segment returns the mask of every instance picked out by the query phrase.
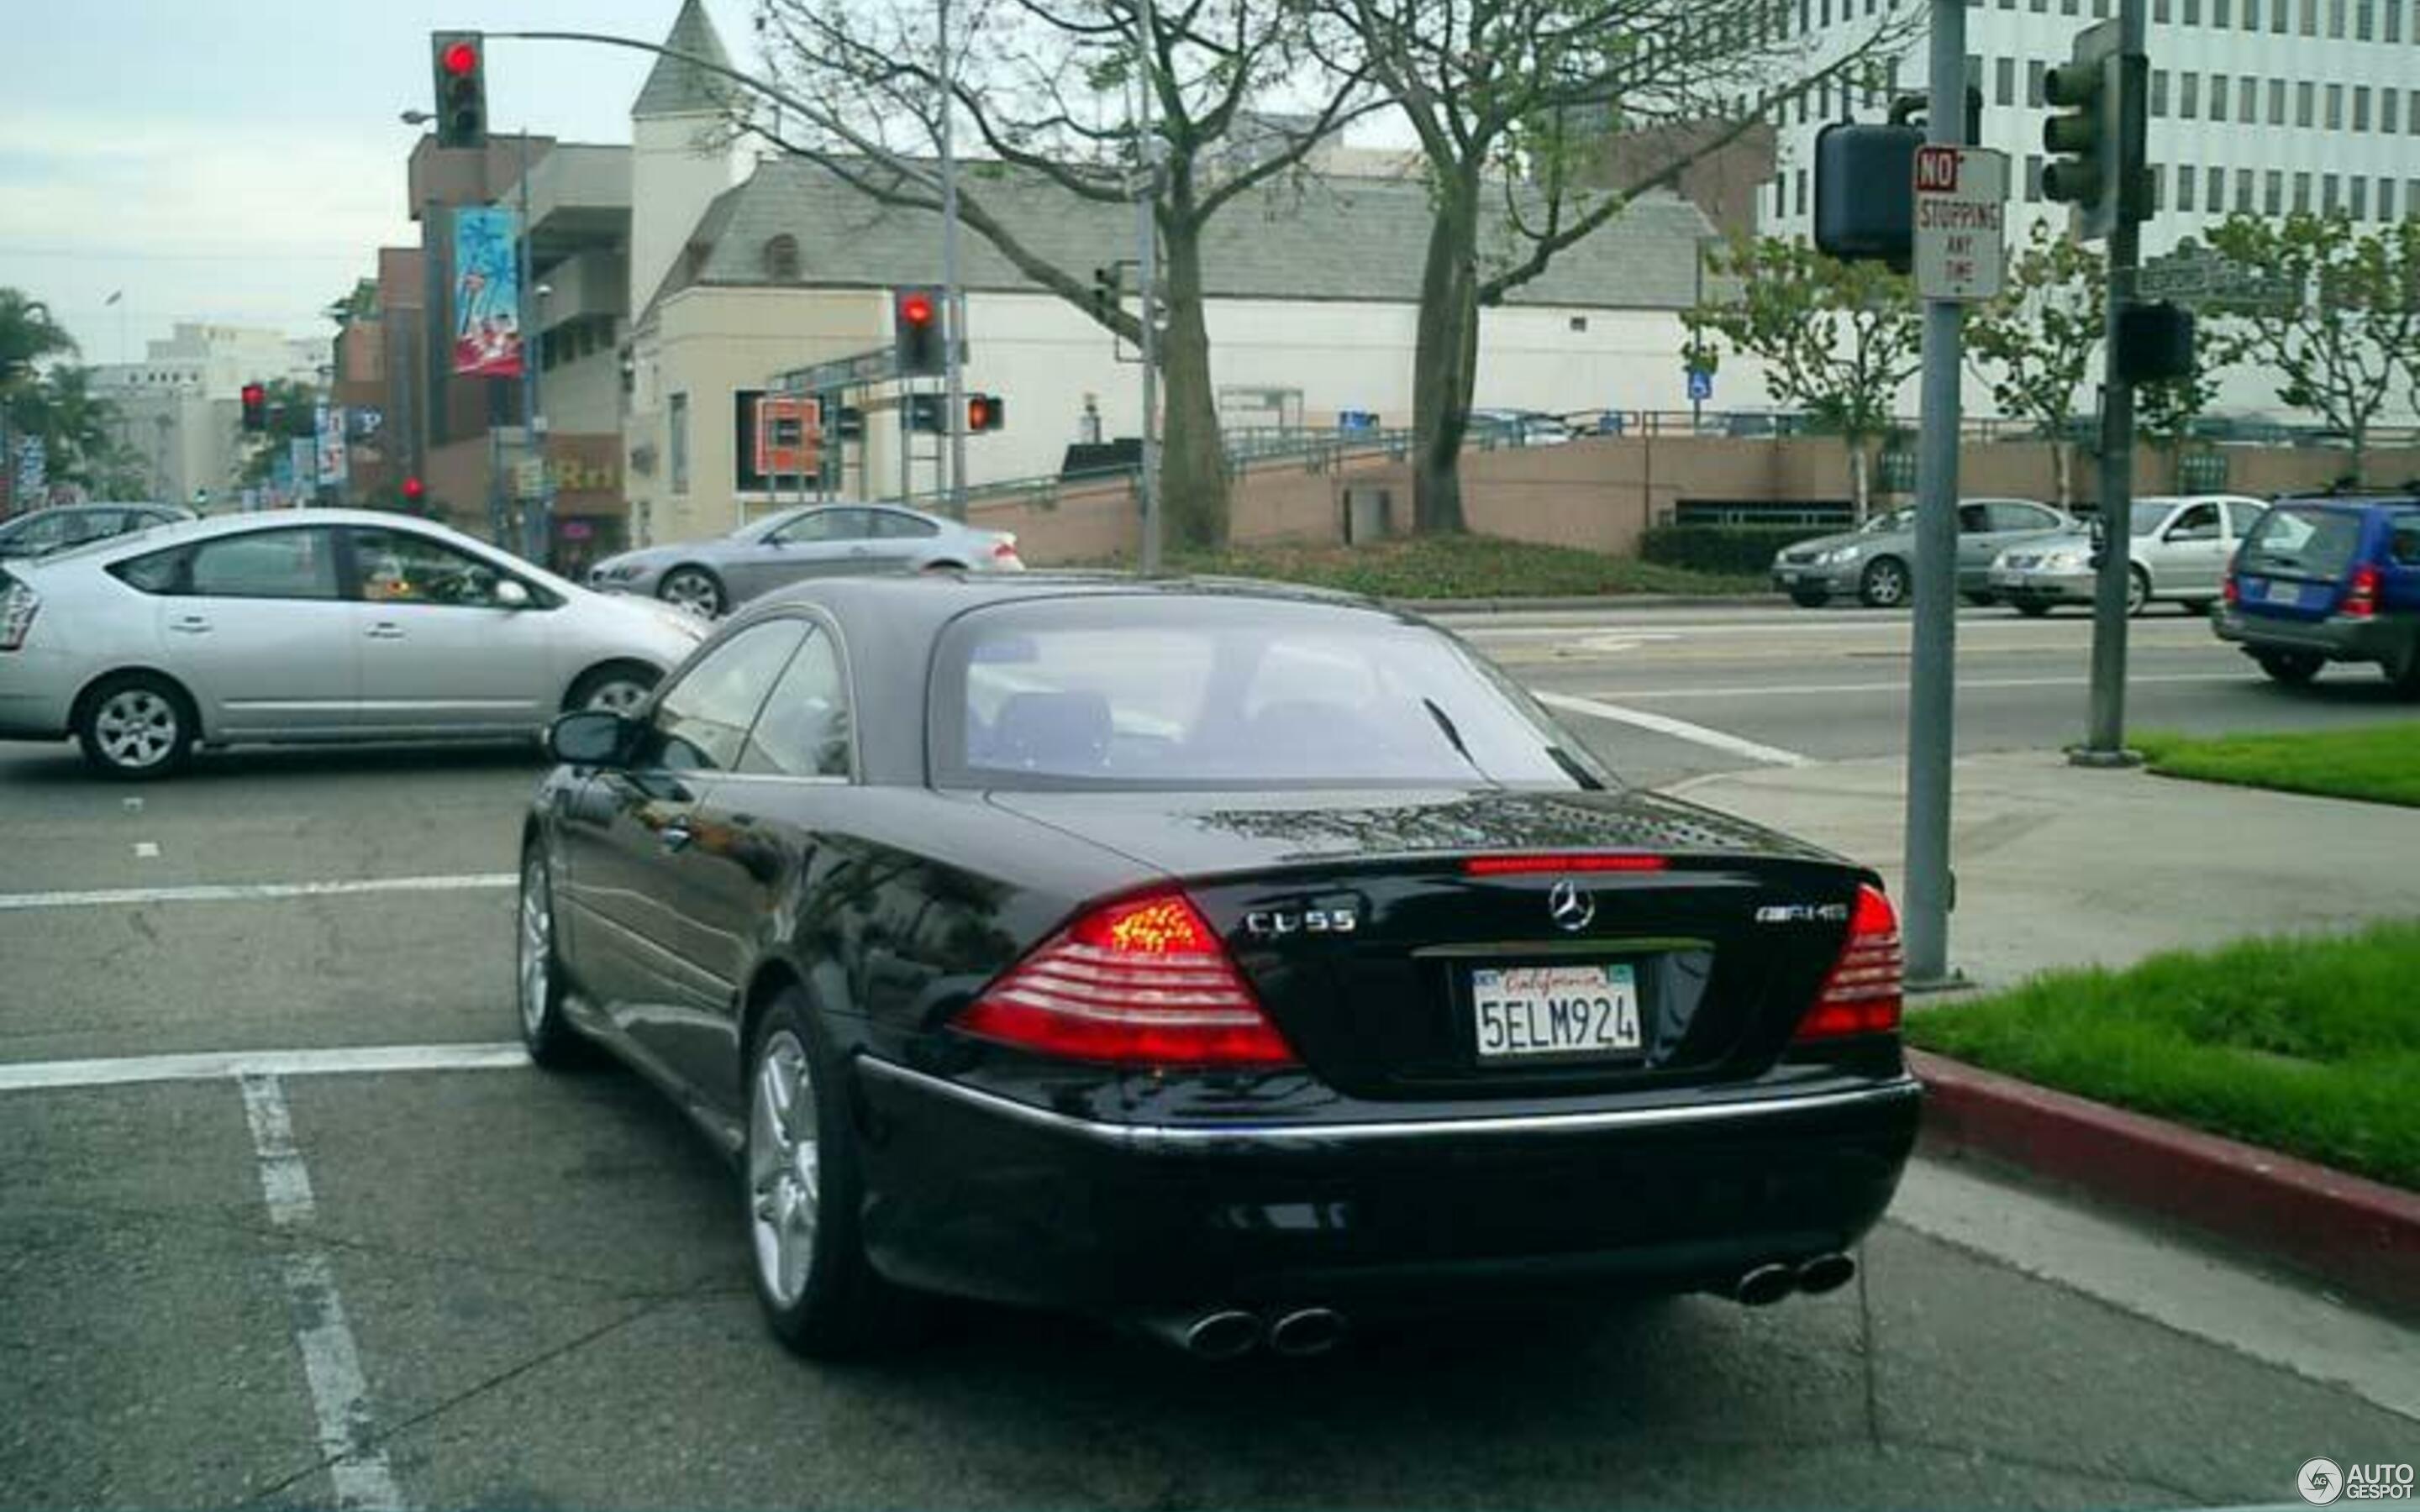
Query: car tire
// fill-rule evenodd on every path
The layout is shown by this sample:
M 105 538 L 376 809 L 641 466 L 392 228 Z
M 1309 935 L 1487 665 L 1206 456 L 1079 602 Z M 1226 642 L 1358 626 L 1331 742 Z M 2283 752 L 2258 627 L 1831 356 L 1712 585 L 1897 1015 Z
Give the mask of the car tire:
M 2042 618 L 2049 614 L 2053 607 L 2049 601 L 2036 598 L 2011 598 L 2009 603 L 2021 614 L 2030 618 Z
M 2420 700 L 2420 632 L 2405 640 L 2398 657 L 2392 658 L 2381 664 L 2381 670 L 2393 689 L 2402 698 Z
M 2269 651 L 2255 653 L 2255 658 L 2266 676 L 2282 685 L 2291 687 L 2306 686 L 2316 678 L 2324 664 L 2324 658 L 2315 654 L 2287 651 Z
M 802 993 L 791 987 L 766 1010 L 751 1037 L 747 1065 L 747 1111 L 739 1173 L 752 1279 L 770 1332 L 789 1350 L 811 1360 L 862 1358 L 895 1347 L 909 1335 L 916 1314 L 915 1298 L 876 1275 L 865 1254 L 860 1223 L 864 1189 L 855 1131 L 844 1095 L 844 1077 Z
M 727 594 L 720 579 L 707 568 L 692 564 L 675 567 L 664 574 L 658 585 L 657 595 L 660 600 L 710 620 L 720 618 L 729 608 Z
M 640 662 L 617 661 L 601 664 L 582 673 L 572 684 L 562 707 L 566 713 L 593 709 L 605 709 L 626 715 L 637 709 L 662 676 L 659 671 Z
M 593 1045 L 567 1019 L 564 1007 L 566 983 L 557 945 L 551 867 L 542 846 L 533 840 L 524 845 L 516 918 L 516 1003 L 521 1041 L 532 1061 L 541 1068 L 557 1071 L 581 1068 L 594 1062 Z
M 171 776 L 188 764 L 197 733 L 197 717 L 192 702 L 181 687 L 156 673 L 132 672 L 111 676 L 94 687 L 81 701 L 74 720 L 74 733 L 85 763 L 98 773 L 118 780 L 141 780 Z
M 1859 580 L 1859 599 L 1868 608 L 1887 609 L 1902 607 L 1908 601 L 1911 580 L 1905 563 L 1896 557 L 1883 556 L 1875 559 L 1864 569 Z
M 954 561 L 939 561 L 926 563 L 919 570 L 928 574 L 965 571 L 964 564 Z
M 1825 606 L 1830 600 L 1831 595 L 1827 592 L 1800 589 L 1792 591 L 1789 596 L 1796 606 L 1807 609 L 1817 609 Z
M 2147 613 L 2151 602 L 2151 584 L 2148 574 L 2139 566 L 2130 565 L 2126 611 L 2129 618 L 2141 617 Z

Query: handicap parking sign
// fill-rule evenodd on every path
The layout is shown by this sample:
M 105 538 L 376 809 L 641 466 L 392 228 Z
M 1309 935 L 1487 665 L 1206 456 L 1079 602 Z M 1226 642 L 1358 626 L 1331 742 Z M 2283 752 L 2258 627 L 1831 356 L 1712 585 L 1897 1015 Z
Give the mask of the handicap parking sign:
M 1702 370 L 1692 369 L 1687 372 L 1687 397 L 1693 401 L 1704 401 L 1712 398 L 1714 392 L 1713 374 Z

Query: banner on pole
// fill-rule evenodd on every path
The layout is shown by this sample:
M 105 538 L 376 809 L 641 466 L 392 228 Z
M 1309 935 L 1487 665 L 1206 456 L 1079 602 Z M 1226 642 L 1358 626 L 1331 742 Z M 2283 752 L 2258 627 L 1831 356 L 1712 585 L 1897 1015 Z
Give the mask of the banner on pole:
M 342 488 L 348 481 L 349 469 L 345 433 L 345 409 L 322 403 L 316 409 L 317 439 L 316 479 L 322 486 Z
M 517 252 L 518 223 L 514 212 L 504 208 L 475 207 L 457 209 L 454 224 L 453 372 L 458 376 L 518 378 L 524 373 Z

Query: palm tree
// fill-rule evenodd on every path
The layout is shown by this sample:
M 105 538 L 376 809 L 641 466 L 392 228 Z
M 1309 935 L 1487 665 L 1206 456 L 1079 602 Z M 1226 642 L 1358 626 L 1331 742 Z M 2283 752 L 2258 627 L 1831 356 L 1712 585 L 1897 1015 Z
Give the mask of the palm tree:
M 74 352 L 77 345 L 68 332 L 54 320 L 47 306 L 18 289 L 0 287 L 0 394 L 8 393 L 29 378 L 42 359 Z

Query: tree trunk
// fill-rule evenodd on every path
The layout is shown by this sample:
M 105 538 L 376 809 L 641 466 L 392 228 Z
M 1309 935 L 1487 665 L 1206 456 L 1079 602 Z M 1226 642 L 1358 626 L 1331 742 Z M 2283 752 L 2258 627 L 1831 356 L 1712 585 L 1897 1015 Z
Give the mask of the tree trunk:
M 1229 534 L 1229 480 L 1210 366 L 1210 345 L 1204 317 L 1198 222 L 1179 213 L 1163 222 L 1164 281 L 1169 322 L 1160 347 L 1165 409 L 1160 480 L 1168 545 L 1202 548 L 1223 547 Z
M 1870 515 L 1870 487 L 1867 439 L 1861 436 L 1850 435 L 1845 438 L 1848 446 L 1854 515 L 1855 525 L 1863 526 Z
M 1473 174 L 1440 189 L 1426 255 L 1417 327 L 1414 406 L 1415 446 L 1413 515 L 1416 531 L 1425 534 L 1460 533 L 1466 530 L 1460 487 L 1459 462 L 1475 374 L 1477 178 Z
M 2054 439 L 2052 452 L 2055 484 L 2058 506 L 2063 511 L 2072 513 L 2073 492 L 2073 450 L 2071 444 L 2063 439 Z

